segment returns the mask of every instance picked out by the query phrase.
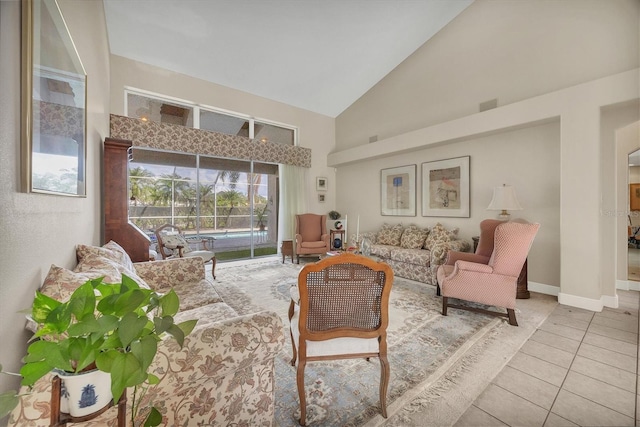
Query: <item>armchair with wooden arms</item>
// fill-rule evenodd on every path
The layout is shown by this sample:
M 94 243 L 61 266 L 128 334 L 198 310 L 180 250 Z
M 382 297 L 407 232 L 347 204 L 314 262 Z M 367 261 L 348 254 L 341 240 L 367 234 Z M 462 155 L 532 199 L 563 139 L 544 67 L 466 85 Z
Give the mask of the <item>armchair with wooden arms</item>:
M 464 309 L 508 318 L 509 324 L 517 326 L 515 314 L 517 287 L 517 281 L 530 248 L 541 224 L 511 221 L 498 223 L 495 228 L 493 242 L 493 250 L 489 258 L 485 256 L 476 254 L 466 254 L 476 256 L 475 260 L 465 260 L 459 257 L 452 265 L 447 263 L 439 267 L 437 273 L 437 281 L 440 288 L 443 300 L 442 314 L 447 315 L 447 307 Z M 454 298 L 492 306 L 505 308 L 508 313 L 503 313 L 472 306 L 449 303 L 449 298 Z
M 171 224 L 164 224 L 156 229 L 155 233 L 157 240 L 157 249 L 163 259 L 191 257 L 201 257 L 205 263 L 212 261 L 212 276 L 215 281 L 215 272 L 216 262 L 215 253 L 207 247 L 207 239 L 187 239 L 181 231 L 179 227 Z M 195 244 L 202 245 L 203 250 L 195 250 L 191 248 L 190 244 Z
M 308 214 L 295 215 L 295 235 L 297 263 L 299 264 L 300 255 L 320 255 L 324 254 L 330 250 L 330 237 L 327 232 L 326 223 L 326 215 Z
M 387 417 L 386 400 L 390 371 L 387 355 L 386 331 L 389 321 L 388 304 L 393 281 L 393 270 L 385 263 L 377 262 L 363 256 L 346 253 L 326 258 L 316 263 L 305 265 L 298 276 L 298 286 L 291 289 L 292 298 L 289 310 L 290 328 L 293 352 L 292 367 L 297 365 L 296 376 L 301 412 L 300 424 L 304 426 L 306 421 L 306 406 L 304 380 L 306 362 L 326 360 L 379 357 L 381 369 L 379 391 L 382 416 Z

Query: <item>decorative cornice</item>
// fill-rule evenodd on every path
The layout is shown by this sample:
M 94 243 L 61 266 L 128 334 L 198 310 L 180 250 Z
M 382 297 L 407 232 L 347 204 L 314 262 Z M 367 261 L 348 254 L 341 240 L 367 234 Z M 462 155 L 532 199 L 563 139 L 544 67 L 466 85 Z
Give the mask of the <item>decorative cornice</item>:
M 111 114 L 110 119 L 110 137 L 131 140 L 134 147 L 142 147 L 236 159 L 285 164 L 310 168 L 311 164 L 311 149 L 272 142 L 265 142 L 240 136 L 225 134 L 206 130 L 190 128 L 178 125 L 148 121 Z

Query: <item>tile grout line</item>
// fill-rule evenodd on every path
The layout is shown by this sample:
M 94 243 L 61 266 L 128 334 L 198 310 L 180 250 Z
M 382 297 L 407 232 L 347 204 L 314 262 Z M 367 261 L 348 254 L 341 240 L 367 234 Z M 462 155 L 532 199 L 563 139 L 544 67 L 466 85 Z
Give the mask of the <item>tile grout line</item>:
M 585 330 L 583 335 L 570 363 L 566 373 L 556 395 L 551 405 L 543 424 L 544 426 L 547 422 L 554 406 L 560 393 L 563 389 L 566 380 L 570 372 L 574 362 L 583 343 L 588 330 L 595 315 L 595 313 L 593 313 L 590 320 L 589 320 L 587 328 Z

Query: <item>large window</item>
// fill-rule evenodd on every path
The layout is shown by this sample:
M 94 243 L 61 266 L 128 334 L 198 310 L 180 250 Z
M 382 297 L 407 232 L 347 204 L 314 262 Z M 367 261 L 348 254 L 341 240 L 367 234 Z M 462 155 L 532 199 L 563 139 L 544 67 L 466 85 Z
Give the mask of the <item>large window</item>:
M 126 104 L 126 116 L 159 122 L 175 124 L 260 140 L 292 145 L 296 145 L 297 132 L 294 127 L 244 115 L 220 110 L 183 101 L 166 99 L 161 96 L 126 90 L 125 94 Z
M 278 165 L 263 163 L 225 159 L 207 156 L 133 148 L 129 168 L 130 195 L 129 212 L 130 220 L 154 239 L 154 230 L 167 222 L 179 227 L 188 235 L 209 239 L 213 245 L 219 260 L 250 257 L 276 253 L 277 231 Z
M 184 153 L 133 148 L 130 166 L 130 220 L 154 239 L 153 230 L 166 223 L 175 224 L 188 234 L 214 239 L 217 260 L 276 253 L 278 214 L 278 165 Z M 296 146 L 297 131 L 294 127 L 244 115 L 141 91 L 125 90 L 125 113 L 129 117 L 196 128 L 260 140 Z

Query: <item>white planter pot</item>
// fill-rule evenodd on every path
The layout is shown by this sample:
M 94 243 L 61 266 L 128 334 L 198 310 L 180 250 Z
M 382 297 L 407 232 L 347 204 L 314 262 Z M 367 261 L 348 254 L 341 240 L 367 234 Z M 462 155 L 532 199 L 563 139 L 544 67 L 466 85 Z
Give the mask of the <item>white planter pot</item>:
M 110 403 L 112 399 L 110 374 L 97 370 L 93 370 L 76 374 L 71 374 L 64 372 L 56 371 L 56 374 L 61 378 L 62 382 L 60 407 L 62 412 L 68 413 L 72 416 L 79 417 L 91 414 L 101 409 Z

